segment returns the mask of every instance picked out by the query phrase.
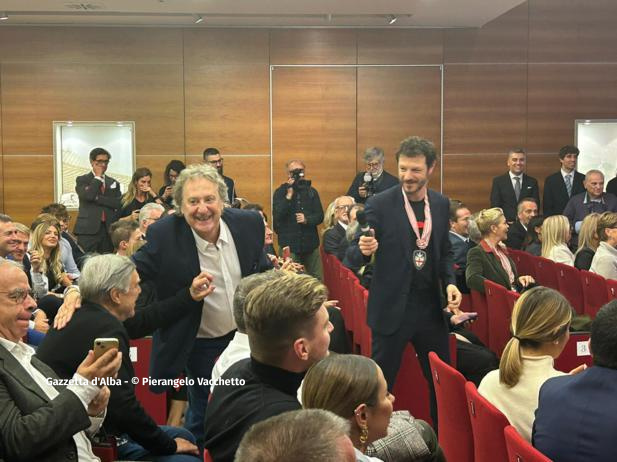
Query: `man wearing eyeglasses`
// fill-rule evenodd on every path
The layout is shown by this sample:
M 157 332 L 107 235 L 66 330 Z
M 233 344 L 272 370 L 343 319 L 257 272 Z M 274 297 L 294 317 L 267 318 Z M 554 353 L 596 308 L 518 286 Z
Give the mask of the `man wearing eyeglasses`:
M 236 193 L 234 181 L 232 178 L 223 175 L 223 158 L 217 148 L 210 147 L 203 150 L 203 156 L 204 162 L 216 168 L 219 174 L 223 179 L 227 187 L 228 193 L 228 203 L 232 205 L 237 196 Z
M 165 211 L 165 209 L 162 205 L 155 203 L 148 203 L 141 208 L 138 219 L 139 227 L 141 234 L 142 238 L 145 238 L 148 227 L 160 219 Z
M 368 197 L 386 190 L 393 186 L 398 185 L 398 179 L 384 170 L 384 150 L 378 147 L 371 147 L 364 152 L 365 172 L 361 172 L 357 174 L 348 190 L 347 195 L 353 197 L 356 203 L 365 203 Z
M 344 257 L 344 251 L 347 246 L 341 246 L 341 242 L 345 237 L 346 230 L 349 224 L 350 220 L 349 212 L 354 203 L 353 197 L 349 196 L 340 196 L 334 200 L 334 219 L 331 227 L 326 230 L 323 235 L 324 252 L 335 255 L 341 262 Z
M 109 234 L 111 224 L 115 222 L 121 205 L 121 195 L 120 184 L 113 178 L 105 175 L 111 156 L 105 149 L 99 147 L 93 149 L 89 155 L 92 171 L 76 178 L 76 190 L 80 203 L 78 215 L 74 230 L 80 244 L 86 252 L 108 253 L 114 251 Z

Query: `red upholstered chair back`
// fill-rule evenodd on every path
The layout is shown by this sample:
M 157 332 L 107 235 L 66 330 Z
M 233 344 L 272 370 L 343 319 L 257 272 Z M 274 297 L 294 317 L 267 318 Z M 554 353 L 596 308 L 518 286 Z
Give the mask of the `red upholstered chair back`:
M 555 266 L 559 287 L 559 291 L 570 303 L 578 314 L 582 315 L 584 312 L 584 301 L 583 290 L 581 281 L 580 272 L 577 268 L 556 262 Z
M 616 299 L 617 299 L 617 280 L 616 280 L 608 279 L 610 280 L 606 280 L 608 295 L 609 300 Z
M 439 433 L 439 443 L 443 450 L 447 460 L 455 460 L 459 462 L 473 462 L 474 458 L 473 435 L 466 403 L 465 386 L 466 381 L 462 374 L 439 358 L 435 352 L 429 352 L 429 358 L 438 407 Z
M 486 279 L 484 282 L 488 313 L 489 349 L 500 356 L 506 344 L 510 338 L 510 324 L 512 312 L 512 305 L 510 305 L 508 295 L 508 290 L 502 286 Z
M 608 302 L 607 280 L 601 276 L 595 273 L 584 270 L 581 270 L 580 273 L 583 289 L 585 309 L 585 313 L 591 317 L 594 318 L 597 312 L 602 306 Z
M 485 345 L 489 345 L 488 315 L 488 311 L 486 298 L 484 294 L 478 291 L 472 289 L 470 290 L 471 304 L 471 310 L 478 313 L 478 318 L 474 321 L 470 327 L 470 330 L 475 333 L 478 337 Z
M 475 385 L 471 382 L 467 382 L 465 387 L 468 409 L 473 433 L 474 447 L 474 458 L 475 462 L 501 462 L 507 460 L 507 451 L 503 432 L 505 427 L 509 425 L 507 418 L 494 406 L 477 392 Z
M 517 250 L 508 248 L 508 252 L 510 257 L 515 263 L 517 271 L 519 275 L 532 275 L 535 279 L 535 267 L 533 261 L 535 256 L 521 250 Z
M 536 449 L 526 440 L 519 434 L 513 426 L 509 425 L 504 429 L 504 433 L 508 455 L 508 462 L 551 462 L 551 459 L 548 458 Z
M 586 364 L 589 368 L 593 364 L 592 357 L 590 354 L 589 346 L 590 332 L 572 332 L 567 343 L 559 357 L 554 360 L 554 366 L 557 370 L 568 373 L 569 372 L 582 364 Z
M 538 284 L 543 286 L 552 288 L 559 291 L 559 283 L 557 275 L 556 264 L 554 261 L 543 257 L 534 257 L 535 272 L 536 274 L 535 279 Z
M 214 461 L 209 452 L 207 449 L 204 449 L 204 462 L 214 462 Z

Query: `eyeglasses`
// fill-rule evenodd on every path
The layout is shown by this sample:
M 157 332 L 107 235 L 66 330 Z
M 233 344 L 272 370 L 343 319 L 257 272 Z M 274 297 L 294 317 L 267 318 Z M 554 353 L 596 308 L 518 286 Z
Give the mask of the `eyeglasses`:
M 105 165 L 109 164 L 110 161 L 108 160 L 102 160 L 96 159 L 95 161 L 94 159 L 94 163 L 98 165 Z
M 219 160 L 214 160 L 208 161 L 209 164 L 214 166 L 217 165 L 222 165 L 223 163 L 223 159 L 217 159 Z
M 16 304 L 20 304 L 24 302 L 28 296 L 34 299 L 35 295 L 34 291 L 30 289 L 15 289 L 11 291 L 4 291 L 0 292 L 0 294 L 6 294 L 10 300 L 14 301 Z
M 367 162 L 366 165 L 367 167 L 372 169 L 377 168 L 382 164 L 379 162 Z
M 338 205 L 340 206 L 336 206 L 335 209 L 344 209 L 349 211 L 352 207 L 352 205 Z

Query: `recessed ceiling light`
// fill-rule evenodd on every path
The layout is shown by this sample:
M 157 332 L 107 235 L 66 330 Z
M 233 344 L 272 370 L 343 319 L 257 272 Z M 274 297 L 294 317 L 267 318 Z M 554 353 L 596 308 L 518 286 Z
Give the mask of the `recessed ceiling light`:
M 6 12 L 2 12 L 1 14 L 0 12 L 0 20 L 7 20 L 8 18 L 8 14 Z
M 203 17 L 200 15 L 194 15 L 194 23 L 197 24 L 201 23 L 203 21 Z
M 392 14 L 388 15 L 387 14 L 386 18 L 388 22 L 389 25 L 391 25 L 395 23 L 398 19 L 398 17 Z

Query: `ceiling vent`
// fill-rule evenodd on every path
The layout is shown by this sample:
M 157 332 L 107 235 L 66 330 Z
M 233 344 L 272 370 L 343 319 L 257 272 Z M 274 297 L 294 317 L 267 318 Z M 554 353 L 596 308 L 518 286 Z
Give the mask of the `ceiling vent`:
M 68 3 L 64 5 L 66 9 L 85 11 L 93 11 L 102 10 L 106 8 L 103 4 L 91 3 Z

